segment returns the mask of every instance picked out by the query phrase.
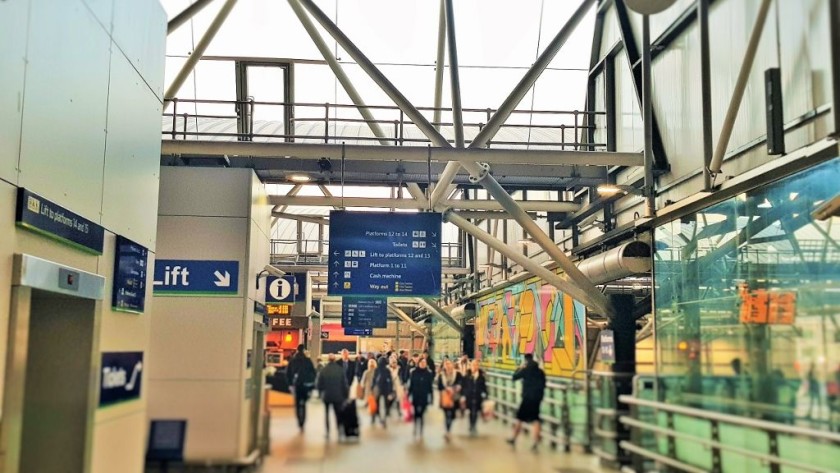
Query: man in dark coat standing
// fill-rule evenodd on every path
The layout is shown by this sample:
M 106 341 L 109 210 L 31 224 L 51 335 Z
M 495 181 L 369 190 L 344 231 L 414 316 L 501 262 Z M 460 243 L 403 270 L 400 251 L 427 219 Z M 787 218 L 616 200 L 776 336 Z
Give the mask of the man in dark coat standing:
M 349 387 L 351 386 L 355 375 L 357 370 L 357 364 L 354 360 L 350 360 L 349 353 L 347 349 L 343 349 L 341 352 L 341 359 L 339 362 L 343 370 L 346 379 Z
M 331 406 L 335 414 L 337 431 L 339 431 L 339 439 L 343 438 L 343 433 L 340 427 L 340 413 L 345 403 L 349 397 L 349 386 L 342 367 L 336 360 L 335 354 L 328 355 L 328 363 L 321 371 L 318 377 L 317 386 L 325 406 L 325 416 L 326 438 L 329 438 L 330 425 L 329 418 L 329 411 Z
M 304 354 L 305 346 L 301 343 L 287 366 L 286 377 L 294 397 L 295 407 L 295 411 L 300 431 L 303 432 L 306 418 L 306 403 L 315 384 L 316 375 L 316 371 L 312 361 Z
M 513 446 L 522 428 L 522 423 L 534 423 L 533 435 L 534 441 L 532 450 L 536 451 L 539 445 L 541 425 L 540 412 L 540 405 L 544 395 L 546 380 L 545 374 L 534 359 L 532 354 L 525 354 L 523 363 L 513 375 L 513 381 L 522 379 L 522 400 L 516 415 L 517 420 L 514 426 L 513 437 L 506 441 Z
M 399 355 L 397 360 L 399 368 L 398 372 L 399 374 L 400 381 L 403 385 L 407 384 L 410 373 L 409 366 L 409 361 L 407 353 L 405 350 L 400 350 Z

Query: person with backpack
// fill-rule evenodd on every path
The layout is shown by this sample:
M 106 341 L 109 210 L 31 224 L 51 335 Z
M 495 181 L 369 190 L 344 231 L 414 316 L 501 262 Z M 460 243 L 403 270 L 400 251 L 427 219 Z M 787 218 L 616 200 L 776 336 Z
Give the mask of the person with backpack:
M 341 417 L 347 401 L 349 397 L 349 386 L 342 366 L 336 359 L 335 353 L 328 356 L 328 363 L 321 371 L 318 377 L 317 384 L 318 389 L 325 407 L 325 437 L 329 439 L 330 427 L 329 416 L 330 407 L 335 412 L 336 423 L 340 441 L 344 436 L 344 432 L 341 425 Z
M 525 354 L 523 364 L 513 373 L 513 381 L 522 380 L 522 393 L 520 406 L 516 415 L 517 420 L 514 426 L 513 437 L 507 440 L 510 445 L 514 445 L 524 423 L 534 423 L 534 443 L 531 450 L 536 451 L 539 445 L 541 428 L 540 407 L 544 394 L 546 383 L 545 373 L 534 359 L 532 354 Z
M 286 373 L 288 385 L 290 386 L 294 398 L 295 410 L 299 428 L 301 433 L 303 432 L 306 419 L 306 403 L 315 384 L 316 376 L 316 371 L 314 365 L 304 352 L 305 346 L 302 344 L 297 347 L 297 351 L 288 364 Z
M 409 378 L 408 389 L 408 395 L 412 405 L 414 425 L 414 438 L 422 438 L 424 426 L 424 416 L 427 406 L 432 403 L 433 389 L 433 381 L 434 377 L 429 369 L 425 359 L 420 359 L 417 364 L 417 367 L 411 371 Z

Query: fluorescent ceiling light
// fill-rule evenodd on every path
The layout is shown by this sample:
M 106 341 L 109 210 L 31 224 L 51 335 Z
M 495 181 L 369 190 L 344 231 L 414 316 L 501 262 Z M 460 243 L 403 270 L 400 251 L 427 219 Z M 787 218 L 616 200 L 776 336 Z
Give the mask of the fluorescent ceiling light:
M 311 177 L 305 174 L 291 174 L 286 177 L 290 181 L 299 183 L 311 181 Z

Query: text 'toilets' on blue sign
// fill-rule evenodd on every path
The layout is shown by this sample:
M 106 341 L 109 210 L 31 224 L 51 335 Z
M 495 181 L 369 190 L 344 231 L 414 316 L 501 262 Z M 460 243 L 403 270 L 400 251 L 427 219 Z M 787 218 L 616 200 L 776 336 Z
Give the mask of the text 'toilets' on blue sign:
M 441 213 L 408 213 L 332 211 L 330 215 L 330 243 L 328 281 L 328 295 L 404 296 L 437 297 L 440 293 L 441 267 Z
M 155 265 L 153 294 L 160 296 L 219 296 L 234 295 L 238 293 L 239 261 L 189 260 L 156 260 Z

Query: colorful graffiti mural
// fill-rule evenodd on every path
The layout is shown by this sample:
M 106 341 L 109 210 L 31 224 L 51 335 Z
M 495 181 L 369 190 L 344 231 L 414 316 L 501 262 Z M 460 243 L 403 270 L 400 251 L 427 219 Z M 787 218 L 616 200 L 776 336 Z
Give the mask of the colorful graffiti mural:
M 476 342 L 478 354 L 486 367 L 511 370 L 518 366 L 524 354 L 531 353 L 543 363 L 547 375 L 571 378 L 583 378 L 586 364 L 585 321 L 585 306 L 537 277 L 511 286 L 477 300 Z

